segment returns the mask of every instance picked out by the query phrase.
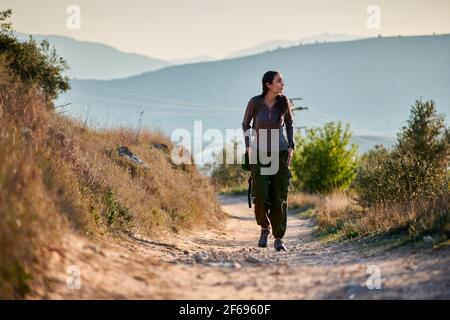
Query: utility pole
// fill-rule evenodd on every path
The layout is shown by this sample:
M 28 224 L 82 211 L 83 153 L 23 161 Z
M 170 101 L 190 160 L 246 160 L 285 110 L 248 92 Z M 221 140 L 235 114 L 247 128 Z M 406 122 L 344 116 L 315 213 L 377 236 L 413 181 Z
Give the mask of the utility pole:
M 297 98 L 291 98 L 289 99 L 292 105 L 293 105 L 293 109 L 291 110 L 295 111 L 297 110 L 299 111 L 308 110 L 308 107 L 303 106 L 295 107 L 294 101 L 297 101 L 302 100 L 304 99 L 299 97 Z M 306 127 L 304 126 L 296 126 L 295 129 L 296 129 L 296 133 L 300 133 L 301 131 L 301 129 L 305 129 L 306 132 Z

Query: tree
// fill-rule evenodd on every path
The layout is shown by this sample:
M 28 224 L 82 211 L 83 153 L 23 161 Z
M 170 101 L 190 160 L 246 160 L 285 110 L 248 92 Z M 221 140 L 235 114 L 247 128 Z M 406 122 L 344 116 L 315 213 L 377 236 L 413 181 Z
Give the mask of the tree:
M 420 161 L 424 161 L 440 170 L 444 170 L 449 166 L 450 144 L 450 127 L 446 128 L 444 117 L 442 114 L 438 116 L 434 100 L 423 102 L 420 100 L 416 100 L 415 104 L 411 109 L 410 117 L 406 124 L 398 134 L 398 144 L 397 148 L 400 153 L 404 155 L 408 155 L 415 158 Z
M 4 56 L 9 70 L 20 78 L 24 83 L 36 85 L 47 98 L 52 99 L 57 97 L 59 93 L 67 91 L 70 87 L 69 81 L 68 77 L 63 75 L 64 71 L 69 68 L 65 60 L 57 54 L 55 49 L 50 47 L 48 41 L 44 40 L 38 43 L 30 36 L 29 40 L 25 42 L 21 42 L 13 35 L 12 26 L 9 20 L 12 13 L 11 9 L 4 11 L 0 11 L 0 55 Z

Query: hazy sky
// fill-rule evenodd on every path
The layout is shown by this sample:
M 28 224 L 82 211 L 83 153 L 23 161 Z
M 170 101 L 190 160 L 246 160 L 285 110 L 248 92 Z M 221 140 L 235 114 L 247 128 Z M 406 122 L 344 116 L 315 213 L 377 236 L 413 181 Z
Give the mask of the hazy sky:
M 111 45 L 123 51 L 141 53 L 155 58 L 168 59 L 186 58 L 199 55 L 208 55 L 220 58 L 231 52 L 276 39 L 294 40 L 326 32 L 367 36 L 386 35 L 406 35 L 440 33 L 450 33 L 450 0 L 270 0 L 129 0 L 125 1 L 95 0 L 0 0 L 0 9 L 13 8 L 13 22 L 16 30 L 27 33 L 66 35 L 75 39 L 100 42 Z M 366 26 L 369 15 L 366 10 L 371 4 L 380 7 L 380 29 L 370 29 Z M 80 9 L 80 29 L 69 29 L 66 22 L 71 15 L 66 12 L 69 5 L 77 5 Z

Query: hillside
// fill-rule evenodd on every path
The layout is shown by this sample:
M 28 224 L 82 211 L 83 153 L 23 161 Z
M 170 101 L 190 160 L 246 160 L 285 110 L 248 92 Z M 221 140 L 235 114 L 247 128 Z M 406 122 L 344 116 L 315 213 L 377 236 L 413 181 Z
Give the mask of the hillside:
M 184 230 L 192 230 L 217 226 L 224 217 L 208 179 L 200 175 L 195 166 L 173 164 L 170 155 L 174 147 L 167 136 L 155 131 L 123 129 L 103 130 L 89 127 L 81 122 L 72 120 L 59 113 L 39 88 L 24 83 L 4 66 L 4 55 L 0 56 L 0 299 L 25 298 L 37 285 L 49 290 L 45 280 L 55 252 L 65 254 L 72 250 L 61 247 L 65 239 L 114 240 L 120 242 L 137 236 L 157 239 L 163 235 Z M 192 188 L 198 191 L 192 194 Z

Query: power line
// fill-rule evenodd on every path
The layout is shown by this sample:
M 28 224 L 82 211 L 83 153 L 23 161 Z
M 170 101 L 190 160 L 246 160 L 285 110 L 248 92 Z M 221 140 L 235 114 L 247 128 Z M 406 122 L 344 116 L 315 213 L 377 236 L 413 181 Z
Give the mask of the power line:
M 112 99 L 100 97 L 91 96 L 83 94 L 75 94 L 71 93 L 70 96 L 102 101 L 114 103 L 121 103 L 129 105 L 133 105 L 146 108 L 159 108 L 160 110 L 169 109 L 173 109 L 183 111 L 196 110 L 203 111 L 207 111 L 203 108 L 185 107 L 167 106 L 150 104 L 133 102 L 117 99 Z M 228 111 L 220 110 L 208 110 L 208 112 L 196 113 L 178 113 L 180 112 L 172 113 L 161 113 L 159 114 L 173 115 L 195 115 L 193 114 L 200 115 L 227 115 L 240 113 L 243 111 L 236 111 L 232 110 Z M 158 114 L 153 112 L 151 114 Z M 102 108 L 100 107 L 94 107 L 97 108 Z
M 168 103 L 173 104 L 177 104 L 193 106 L 200 107 L 207 109 L 211 108 L 216 109 L 225 108 L 230 110 L 231 109 L 242 110 L 242 107 L 230 106 L 217 105 L 205 104 L 193 103 L 179 100 L 162 98 L 149 95 L 143 95 L 139 94 L 129 91 L 121 89 L 112 89 L 108 87 L 99 85 L 92 85 L 85 83 L 82 84 L 85 85 L 90 86 L 94 88 L 101 88 L 113 92 L 118 93 L 116 92 L 127 94 L 127 95 L 145 99 L 148 100 L 154 100 Z

